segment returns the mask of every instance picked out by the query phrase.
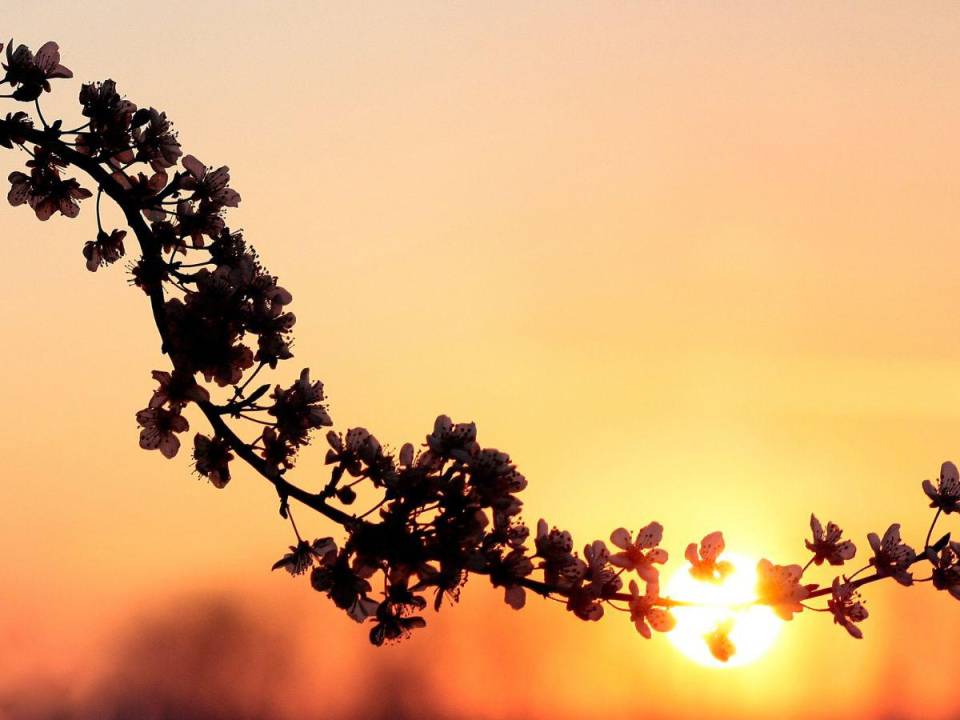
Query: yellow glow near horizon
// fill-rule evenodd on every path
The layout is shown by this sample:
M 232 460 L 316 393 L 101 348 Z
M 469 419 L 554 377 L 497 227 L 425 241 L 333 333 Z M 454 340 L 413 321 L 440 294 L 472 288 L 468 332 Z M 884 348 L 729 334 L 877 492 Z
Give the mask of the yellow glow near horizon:
M 734 667 L 746 665 L 760 658 L 772 646 L 783 625 L 770 608 L 763 606 L 738 607 L 755 599 L 756 561 L 735 553 L 724 553 L 722 558 L 733 564 L 734 570 L 722 583 L 712 583 L 696 579 L 690 575 L 688 566 L 682 567 L 671 576 L 666 588 L 666 595 L 672 599 L 698 602 L 704 605 L 696 607 L 677 607 L 673 611 L 677 621 L 676 627 L 668 635 L 673 644 L 687 657 L 703 665 L 713 667 Z M 728 637 L 733 646 L 733 653 L 725 663 L 713 655 L 706 638 L 724 624 L 729 628 Z

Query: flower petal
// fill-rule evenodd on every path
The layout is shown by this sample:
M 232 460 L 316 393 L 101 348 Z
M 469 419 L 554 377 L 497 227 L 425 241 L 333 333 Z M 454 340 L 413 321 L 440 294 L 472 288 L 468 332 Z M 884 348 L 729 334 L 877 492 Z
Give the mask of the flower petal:
M 652 628 L 660 632 L 668 632 L 674 628 L 676 624 L 676 620 L 670 612 L 662 608 L 651 608 L 647 614 L 647 619 Z
M 661 542 L 663 533 L 663 527 L 660 523 L 653 521 L 638 532 L 636 543 L 640 548 L 646 549 L 654 547 Z
M 612 531 L 610 538 L 611 542 L 617 547 L 625 550 L 632 543 L 631 533 L 626 529 L 622 527 Z
M 514 585 L 506 588 L 505 591 L 505 602 L 517 611 L 523 608 L 525 604 L 525 591 L 523 587 L 519 585 Z

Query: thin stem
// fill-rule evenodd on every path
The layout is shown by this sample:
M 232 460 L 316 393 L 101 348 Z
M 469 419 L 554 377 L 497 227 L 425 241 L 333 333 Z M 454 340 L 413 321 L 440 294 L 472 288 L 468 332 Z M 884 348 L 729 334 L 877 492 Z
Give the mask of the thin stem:
M 70 130 L 65 130 L 61 131 L 61 134 L 75 134 L 91 126 L 89 121 L 82 125 Z
M 298 530 L 293 514 L 292 510 L 287 506 L 286 510 L 288 518 L 296 536 L 298 543 L 303 541 Z
M 872 566 L 867 565 L 860 568 L 847 578 L 848 580 L 852 580 L 862 573 L 867 570 Z
M 924 545 L 925 550 L 930 547 L 930 540 L 935 526 L 942 512 L 942 508 L 938 507 L 937 511 L 929 528 L 926 537 Z
M 101 185 L 98 189 L 96 200 L 96 220 L 99 232 L 102 233 L 104 232 L 101 220 L 101 198 L 104 190 Z
M 194 284 L 197 282 L 195 274 L 182 273 L 175 269 L 170 267 L 168 271 L 170 275 L 174 276 L 182 283 L 190 283 Z M 178 285 L 183 291 L 188 292 L 182 285 Z
M 275 424 L 273 422 L 261 420 L 257 418 L 251 417 L 241 412 L 236 412 L 235 415 L 236 416 L 252 422 L 267 426 L 272 426 Z
M 414 511 L 414 514 L 418 514 L 424 512 L 437 509 L 439 506 L 439 502 L 431 506 L 425 506 L 421 508 Z M 368 477 L 362 476 L 352 481 L 343 487 L 351 488 L 367 480 Z
M 856 589 L 868 584 L 890 577 L 890 575 L 878 573 L 854 581 L 852 579 L 870 566 L 866 566 L 847 579 L 853 582 L 849 583 Z M 832 594 L 832 587 L 825 587 L 811 592 L 806 598 L 807 600 Z M 918 555 L 910 563 L 911 566 L 926 559 L 925 555 Z
M 245 390 L 266 364 L 261 361 L 253 372 L 242 385 L 236 388 L 232 402 L 236 401 L 240 397 L 242 396 Z
M 386 496 L 378 502 L 378 503 L 362 514 L 356 517 L 358 520 L 362 520 L 384 505 L 387 501 Z
M 50 126 L 45 119 L 40 105 L 39 98 L 36 98 L 34 102 L 40 120 L 44 128 L 49 130 Z

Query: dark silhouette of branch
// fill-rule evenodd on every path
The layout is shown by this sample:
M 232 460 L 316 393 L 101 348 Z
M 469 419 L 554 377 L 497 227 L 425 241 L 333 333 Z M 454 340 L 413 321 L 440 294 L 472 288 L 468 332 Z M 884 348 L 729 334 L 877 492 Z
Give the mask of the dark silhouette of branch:
M 658 567 L 668 560 L 659 523 L 647 523 L 635 535 L 620 527 L 610 534 L 613 552 L 599 539 L 576 553 L 571 535 L 540 520 L 533 535 L 522 519 L 520 493 L 528 483 L 505 452 L 480 446 L 474 423 L 455 423 L 441 414 L 419 450 L 409 443 L 392 453 L 363 427 L 327 433 L 329 476 L 311 491 L 286 479 L 300 450 L 310 444 L 316 432 L 332 425 L 321 382 L 312 381 L 306 368 L 290 386 L 264 384 L 250 390 L 259 373 L 291 358 L 292 296 L 267 272 L 253 248 L 226 226 L 226 212 L 240 203 L 226 167 L 212 168 L 185 154 L 165 114 L 122 98 L 112 80 L 82 85 L 79 96 L 83 121 L 70 131 L 44 117 L 40 100 L 51 89 L 50 80 L 73 77 L 60 62 L 59 47 L 50 41 L 33 54 L 26 46 L 7 44 L 3 79 L 13 90 L 7 97 L 33 106 L 37 120 L 21 109 L 0 120 L 0 146 L 27 152 L 26 172 L 10 173 L 9 203 L 29 206 L 42 221 L 58 213 L 72 219 L 92 192 L 63 174 L 69 167 L 81 171 L 96 185 L 97 236 L 82 247 L 88 270 L 95 271 L 124 257 L 126 229 L 105 230 L 99 211 L 103 194 L 117 204 L 137 242 L 139 257 L 131 269 L 132 282 L 146 293 L 169 369 L 152 373 L 159 386 L 138 416 L 141 446 L 173 458 L 189 425 L 181 411 L 196 404 L 210 426 L 209 434 L 196 433 L 193 446 L 194 469 L 219 489 L 231 482 L 231 463 L 238 458 L 276 488 L 281 515 L 289 521 L 295 542 L 274 567 L 298 575 L 309 572 L 311 585 L 360 623 L 372 619 L 371 642 L 398 640 L 424 624 L 425 592 L 434 592 L 434 609 L 457 599 L 468 574 L 486 576 L 514 609 L 524 607 L 526 591 L 560 600 L 581 620 L 599 620 L 607 608 L 627 612 L 642 636 L 674 628 L 671 608 L 698 602 L 661 596 Z M 925 481 L 922 486 L 936 512 L 920 553 L 900 541 L 899 524 L 867 537 L 873 554 L 866 566 L 825 586 L 802 581 L 811 565 L 841 566 L 855 557 L 856 547 L 833 522 L 824 526 L 812 515 L 807 564 L 777 565 L 764 558 L 758 565 L 755 604 L 766 605 L 786 621 L 805 609 L 827 612 L 855 638 L 863 636 L 859 625 L 868 615 L 857 595 L 861 587 L 888 578 L 911 586 L 915 563 L 930 563 L 933 586 L 960 599 L 960 543 L 951 543 L 949 534 L 930 544 L 939 517 L 960 511 L 960 473 L 946 461 L 937 482 Z M 691 575 L 702 582 L 721 583 L 734 568 L 724 558 L 723 534 L 714 531 L 685 549 Z M 340 525 L 344 538 L 303 539 L 294 519 L 290 499 Z M 716 656 L 725 661 L 735 650 L 726 636 L 733 625 L 727 620 L 705 639 Z M 351 511 L 362 483 L 376 493 L 376 503 L 361 512 Z M 237 427 L 256 430 L 255 440 L 245 441 Z M 805 603 L 827 597 L 827 607 L 815 608 Z M 210 396 L 217 391 L 229 394 L 217 403 Z M 624 573 L 636 575 L 624 589 Z

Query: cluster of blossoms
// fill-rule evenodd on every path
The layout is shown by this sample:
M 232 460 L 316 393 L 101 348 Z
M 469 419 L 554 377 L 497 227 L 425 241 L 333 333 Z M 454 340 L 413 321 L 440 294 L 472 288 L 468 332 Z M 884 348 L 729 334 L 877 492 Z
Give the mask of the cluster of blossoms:
M 19 110 L 0 120 L 0 147 L 27 151 L 26 171 L 10 174 L 9 203 L 29 206 L 42 221 L 59 214 L 72 219 L 92 193 L 62 173 L 70 166 L 84 171 L 96 184 L 98 233 L 82 247 L 87 269 L 95 271 L 125 257 L 128 231 L 132 231 L 141 255 L 131 268 L 132 282 L 147 295 L 171 368 L 152 372 L 156 386 L 146 408 L 136 413 L 142 447 L 174 458 L 190 425 L 184 413 L 190 405 L 200 410 L 213 428 L 192 438 L 195 471 L 219 489 L 231 482 L 231 464 L 239 458 L 277 488 L 282 516 L 289 519 L 297 541 L 273 567 L 308 577 L 312 586 L 358 622 L 370 622 L 369 639 L 376 645 L 401 638 L 425 624 L 424 609 L 456 601 L 469 574 L 486 576 L 511 608 L 523 608 L 529 592 L 561 600 L 576 618 L 596 622 L 610 609 L 626 613 L 642 637 L 671 630 L 676 622 L 670 608 L 683 603 L 661 596 L 659 569 L 668 559 L 660 523 L 652 522 L 633 533 L 622 527 L 611 532 L 608 544 L 598 539 L 577 550 L 571 534 L 540 519 L 533 534 L 522 518 L 523 503 L 518 495 L 528 483 L 507 453 L 479 445 L 476 426 L 440 416 L 419 448 L 409 443 L 392 452 L 363 427 L 327 433 L 329 478 L 307 490 L 286 479 L 300 450 L 312 442 L 316 431 L 333 426 L 323 387 L 305 368 L 291 384 L 250 385 L 260 372 L 292 357 L 292 297 L 265 268 L 241 235 L 227 227 L 226 212 L 240 203 L 226 166 L 213 168 L 184 152 L 165 112 L 139 106 L 120 95 L 113 80 L 83 84 L 79 94 L 80 115 L 87 121 L 71 131 L 44 119 L 38 101 L 53 80 L 73 76 L 60 62 L 58 45 L 49 41 L 34 55 L 26 46 L 7 45 L 2 81 L 13 88 L 10 99 L 36 104 L 37 118 Z M 864 584 L 889 577 L 910 586 L 916 562 L 929 562 L 933 586 L 960 599 L 960 546 L 947 535 L 918 552 L 901 541 L 899 524 L 867 538 L 873 554 L 866 566 L 825 586 L 803 581 L 810 565 L 842 566 L 856 556 L 856 548 L 837 525 L 811 517 L 807 565 L 777 565 L 764 558 L 757 566 L 756 599 L 787 621 L 823 596 L 835 622 L 859 639 L 867 612 L 857 593 Z M 691 576 L 703 582 L 722 583 L 736 569 L 723 558 L 724 536 L 715 531 L 685 548 Z M 952 462 L 943 464 L 938 482 L 925 481 L 922 488 L 937 511 L 929 532 L 942 514 L 960 513 L 960 476 Z M 304 540 L 292 518 L 291 498 L 341 525 L 344 537 Z M 129 229 L 103 229 L 99 201 L 104 193 L 121 206 Z M 704 637 L 715 656 L 725 661 L 736 651 L 730 639 L 731 621 Z M 369 509 L 353 512 L 360 498 L 372 498 Z
M 14 171 L 8 177 L 11 187 L 8 193 L 8 200 L 12 206 L 27 204 L 33 210 L 39 220 L 46 221 L 58 211 L 66 217 L 76 217 L 79 213 L 79 201 L 91 197 L 91 192 L 81 187 L 75 179 L 61 177 L 61 170 L 67 166 L 66 162 L 50 149 L 38 145 L 33 152 L 33 158 L 26 163 L 29 173 Z
M 60 63 L 60 55 L 57 43 L 50 41 L 41 46 L 35 55 L 27 46 L 21 44 L 15 50 L 12 41 L 6 45 L 6 61 L 2 64 L 5 74 L 0 84 L 8 83 L 15 89 L 11 97 L 20 101 L 35 101 L 42 93 L 51 91 L 50 80 L 60 78 L 73 78 L 72 72 Z M 0 43 L 0 51 L 4 45 Z
M 666 632 L 675 623 L 658 591 L 658 566 L 667 560 L 667 552 L 659 547 L 663 529 L 657 522 L 642 528 L 635 538 L 623 527 L 611 533 L 614 554 L 601 539 L 584 546 L 582 556 L 575 551 L 571 534 L 539 521 L 534 538 L 520 517 L 523 502 L 516 496 L 527 483 L 505 452 L 479 446 L 474 423 L 456 423 L 441 415 L 419 450 L 408 443 L 392 454 L 364 428 L 352 428 L 344 434 L 328 433 L 330 477 L 321 494 L 348 506 L 356 501 L 355 487 L 364 482 L 381 495 L 378 504 L 346 524 L 347 537 L 339 547 L 329 538 L 308 542 L 301 539 L 274 565 L 296 575 L 310 571 L 311 584 L 357 621 L 373 618 L 370 640 L 378 645 L 426 624 L 422 615 L 431 594 L 433 608 L 439 611 L 445 597 L 454 602 L 470 573 L 486 575 L 493 586 L 503 588 L 505 602 L 517 610 L 525 605 L 527 591 L 565 598 L 567 609 L 583 620 L 599 620 L 607 606 L 628 612 L 638 631 L 650 638 L 650 628 Z M 631 580 L 629 597 L 621 593 L 624 572 L 635 572 L 646 585 L 641 596 L 637 580 Z M 384 588 L 378 597 L 371 597 L 373 585 Z M 625 599 L 625 609 L 610 601 Z M 368 519 L 376 510 L 377 522 Z

